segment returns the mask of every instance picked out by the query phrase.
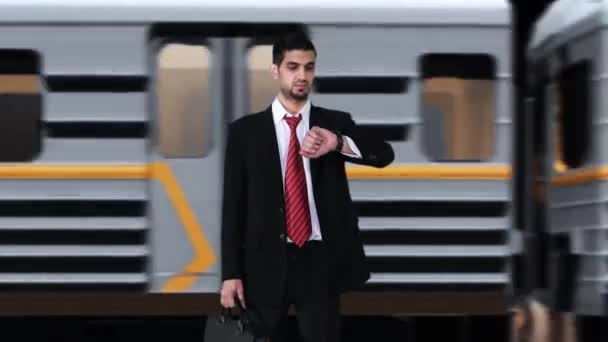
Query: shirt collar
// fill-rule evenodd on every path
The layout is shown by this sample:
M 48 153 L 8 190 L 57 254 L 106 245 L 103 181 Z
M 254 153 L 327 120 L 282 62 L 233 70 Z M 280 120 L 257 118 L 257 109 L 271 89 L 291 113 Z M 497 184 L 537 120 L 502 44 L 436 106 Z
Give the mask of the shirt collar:
M 276 96 L 272 104 L 272 110 L 273 118 L 275 125 L 279 123 L 283 119 L 286 114 L 290 115 L 286 109 L 283 106 Z M 302 116 L 302 122 L 308 126 L 309 119 L 310 115 L 311 103 L 309 98 L 305 103 L 300 112 Z

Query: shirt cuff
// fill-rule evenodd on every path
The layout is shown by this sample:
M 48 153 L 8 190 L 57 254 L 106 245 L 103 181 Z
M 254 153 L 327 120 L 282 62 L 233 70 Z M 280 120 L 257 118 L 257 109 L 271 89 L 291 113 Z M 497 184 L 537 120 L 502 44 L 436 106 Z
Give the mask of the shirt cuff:
M 356 145 L 351 138 L 347 136 L 343 136 L 343 138 L 350 148 L 355 154 L 349 154 L 342 152 L 340 152 L 344 155 L 355 158 L 362 158 L 361 154 L 359 150 Z

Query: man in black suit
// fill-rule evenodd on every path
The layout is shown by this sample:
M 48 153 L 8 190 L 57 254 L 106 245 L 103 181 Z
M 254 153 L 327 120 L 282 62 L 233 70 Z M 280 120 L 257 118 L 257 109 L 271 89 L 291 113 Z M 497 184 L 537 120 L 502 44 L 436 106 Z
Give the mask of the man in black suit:
M 308 98 L 314 77 L 316 48 L 304 33 L 292 33 L 279 38 L 273 46 L 272 77 L 279 82 L 279 93 L 271 105 L 263 111 L 236 120 L 229 125 L 224 171 L 222 234 L 222 274 L 221 305 L 232 309 L 238 299 L 246 309 L 260 313 L 266 328 L 261 333 L 275 341 L 284 340 L 287 309 L 290 304 L 294 304 L 301 338 L 305 342 L 339 341 L 339 295 L 365 283 L 370 275 L 365 263 L 365 255 L 359 235 L 358 220 L 352 204 L 345 169 L 345 161 L 382 168 L 394 160 L 394 151 L 388 143 L 366 135 L 356 126 L 349 113 L 313 106 Z

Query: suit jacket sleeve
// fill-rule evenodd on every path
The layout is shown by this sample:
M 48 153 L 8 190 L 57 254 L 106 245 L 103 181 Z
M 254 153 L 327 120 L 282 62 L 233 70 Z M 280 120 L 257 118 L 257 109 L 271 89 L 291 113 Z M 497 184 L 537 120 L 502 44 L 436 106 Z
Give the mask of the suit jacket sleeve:
M 246 172 L 243 145 L 243 138 L 235 121 L 229 125 L 224 161 L 224 171 L 222 211 L 221 246 L 222 280 L 233 279 L 242 279 L 243 273 L 242 269 L 243 257 L 243 238 L 245 226 L 244 218 L 246 217 L 245 213 L 246 199 Z
M 356 145 L 361 155 L 361 158 L 351 157 L 344 155 L 345 160 L 354 163 L 382 168 L 390 164 L 394 159 L 394 152 L 391 145 L 379 137 L 371 136 L 367 134 L 355 124 L 350 114 L 344 113 L 340 120 L 340 133 L 349 137 Z

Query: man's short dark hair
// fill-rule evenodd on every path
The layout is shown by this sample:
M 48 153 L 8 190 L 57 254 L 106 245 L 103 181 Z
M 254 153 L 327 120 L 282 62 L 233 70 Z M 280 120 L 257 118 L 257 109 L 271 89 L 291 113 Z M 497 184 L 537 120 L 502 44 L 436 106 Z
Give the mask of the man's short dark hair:
M 274 42 L 272 54 L 273 54 L 273 64 L 280 65 L 284 58 L 286 52 L 292 50 L 312 50 L 316 55 L 316 50 L 313 43 L 305 32 L 298 31 L 292 32 L 282 35 Z

